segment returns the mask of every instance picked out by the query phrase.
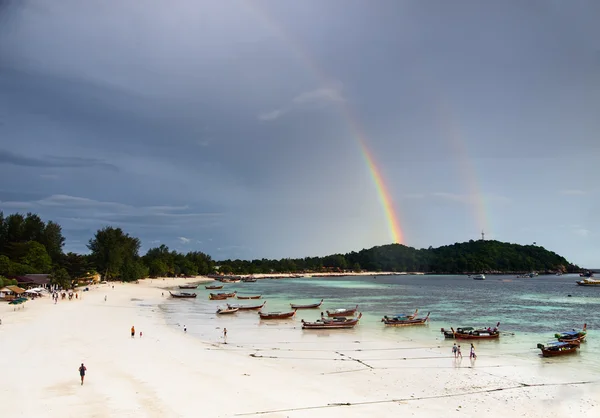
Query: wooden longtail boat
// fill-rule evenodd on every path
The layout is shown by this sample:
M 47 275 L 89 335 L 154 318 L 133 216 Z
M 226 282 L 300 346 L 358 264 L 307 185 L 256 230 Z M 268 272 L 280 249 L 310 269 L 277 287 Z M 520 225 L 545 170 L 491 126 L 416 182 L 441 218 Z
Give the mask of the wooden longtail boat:
M 185 292 L 173 293 L 169 291 L 170 295 L 174 298 L 196 298 L 198 294 L 194 293 L 187 293 Z
M 414 318 L 409 319 L 408 317 L 389 317 L 385 316 L 381 321 L 388 326 L 404 326 L 425 325 L 429 319 L 430 311 L 426 316 L 422 318 Z
M 179 285 L 179 288 L 182 289 L 195 289 L 199 286 L 196 284 L 194 285 Z
M 259 305 L 228 305 L 229 308 L 237 308 L 240 310 L 258 310 L 263 308 L 266 303 L 266 301 Z
M 245 278 L 241 280 L 243 281 L 242 282 L 248 283 L 257 282 L 257 279 L 255 278 Z
M 260 319 L 268 320 L 275 319 L 285 319 L 293 317 L 296 313 L 296 308 L 294 311 L 288 312 L 267 312 L 269 313 L 258 312 Z
M 494 329 L 490 328 L 484 328 L 476 329 L 472 327 L 463 327 L 459 328 L 455 331 L 452 327 L 450 331 L 443 328 L 440 331 L 444 334 L 445 338 L 464 339 L 498 339 L 500 335 L 498 328 L 500 324 L 499 321 Z
M 222 281 L 220 282 L 225 283 L 237 283 L 241 282 L 241 279 L 224 279 L 226 278 L 220 280 Z
M 399 314 L 392 316 L 384 316 L 384 318 L 396 318 L 415 319 L 418 313 L 419 309 L 416 309 L 414 313 L 412 314 Z
M 358 308 L 357 304 L 355 308 L 345 309 L 336 309 L 331 311 L 327 310 L 326 312 L 328 317 L 347 317 L 354 316 Z
M 555 334 L 555 338 L 560 342 L 572 342 L 576 341 L 582 343 L 580 342 L 585 342 L 587 331 L 587 324 L 584 324 L 582 331 L 577 331 L 575 330 L 558 333 Z
M 219 308 L 218 308 L 216 312 L 218 314 L 232 314 L 238 311 L 239 309 L 240 308 L 235 308 L 229 307 L 225 309 Z
M 209 295 L 209 299 L 212 300 L 223 300 L 228 298 L 233 297 L 236 295 L 236 292 L 232 292 L 234 293 L 220 293 L 216 294 L 210 293 Z
M 246 300 L 251 299 L 258 300 L 256 299 L 261 299 L 262 295 L 237 295 L 237 299 L 244 299 Z
M 322 317 L 318 320 L 314 322 L 306 322 L 302 319 L 302 329 L 344 329 L 353 328 L 357 325 L 359 321 L 362 316 L 361 312 L 358 317 L 354 318 L 336 317 L 332 319 L 327 319 Z
M 310 309 L 317 308 L 321 306 L 323 302 L 323 299 L 321 299 L 321 301 L 317 303 L 305 305 L 290 304 L 292 309 Z
M 543 344 L 537 344 L 537 348 L 539 348 L 542 352 L 542 357 L 551 357 L 558 356 L 575 353 L 579 346 L 579 342 L 558 342 L 550 342 L 545 345 Z
M 205 286 L 205 289 L 210 290 L 219 290 L 223 288 L 225 286 L 221 285 L 208 285 L 210 286 Z

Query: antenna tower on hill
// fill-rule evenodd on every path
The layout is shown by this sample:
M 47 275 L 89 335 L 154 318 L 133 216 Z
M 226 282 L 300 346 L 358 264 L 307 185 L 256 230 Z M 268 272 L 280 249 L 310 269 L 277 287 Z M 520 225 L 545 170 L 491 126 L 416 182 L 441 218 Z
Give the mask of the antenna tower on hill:
M 485 239 L 485 234 L 483 230 L 482 229 L 481 236 L 481 240 L 484 241 Z

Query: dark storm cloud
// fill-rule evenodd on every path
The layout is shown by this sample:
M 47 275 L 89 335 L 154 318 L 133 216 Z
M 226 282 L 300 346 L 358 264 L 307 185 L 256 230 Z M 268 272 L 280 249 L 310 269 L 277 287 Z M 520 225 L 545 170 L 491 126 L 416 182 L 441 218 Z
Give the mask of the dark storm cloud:
M 16 154 L 5 150 L 0 150 L 0 164 L 8 164 L 17 166 L 32 167 L 39 167 L 58 168 L 63 167 L 70 168 L 93 167 L 100 167 L 112 170 L 118 170 L 116 166 L 107 162 L 93 158 L 71 157 L 47 156 L 43 158 L 34 158 Z

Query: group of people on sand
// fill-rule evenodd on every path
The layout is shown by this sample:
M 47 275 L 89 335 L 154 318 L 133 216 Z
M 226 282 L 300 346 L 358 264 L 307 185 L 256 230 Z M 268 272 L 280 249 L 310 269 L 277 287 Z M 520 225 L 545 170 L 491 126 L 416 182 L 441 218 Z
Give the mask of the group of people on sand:
M 461 346 L 454 343 L 453 347 L 452 348 L 452 352 L 454 355 L 455 359 L 460 357 L 461 359 L 463 358 L 461 350 Z M 476 359 L 477 357 L 475 353 L 474 343 L 470 343 L 470 359 Z

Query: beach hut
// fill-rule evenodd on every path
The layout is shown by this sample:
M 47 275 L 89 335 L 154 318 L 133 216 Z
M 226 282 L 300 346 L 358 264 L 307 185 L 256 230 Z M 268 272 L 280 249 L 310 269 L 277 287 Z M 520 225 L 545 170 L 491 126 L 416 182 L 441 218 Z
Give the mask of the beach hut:
M 4 288 L 0 288 L 0 299 L 7 301 L 14 299 L 14 291 L 13 291 L 7 287 L 2 287 Z

